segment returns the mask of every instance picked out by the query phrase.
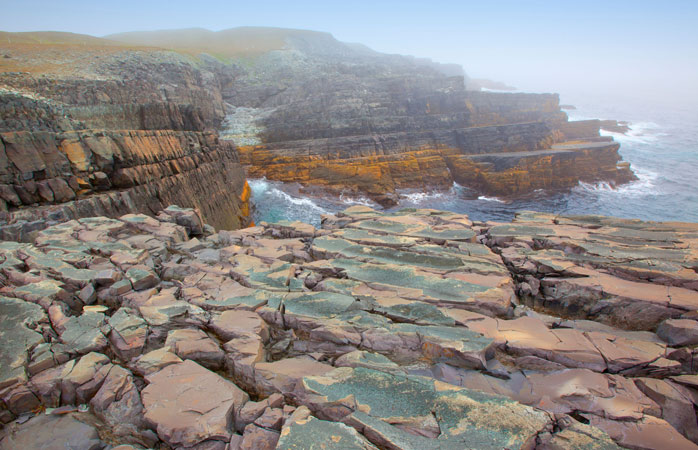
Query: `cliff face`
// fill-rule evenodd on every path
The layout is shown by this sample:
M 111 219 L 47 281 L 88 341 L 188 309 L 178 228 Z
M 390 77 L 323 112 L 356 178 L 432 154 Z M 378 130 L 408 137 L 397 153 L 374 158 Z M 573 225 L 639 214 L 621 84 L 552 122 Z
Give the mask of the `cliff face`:
M 326 42 L 318 48 L 290 39 L 286 49 L 271 52 L 255 59 L 255 63 L 242 68 L 230 88 L 224 89 L 223 96 L 231 106 L 223 126 L 223 133 L 239 142 L 242 161 L 251 176 L 321 186 L 337 191 L 360 191 L 383 203 L 389 203 L 396 190 L 402 188 L 437 189 L 450 187 L 455 181 L 484 193 L 506 196 L 522 194 L 541 188 L 569 188 L 581 181 L 626 182 L 635 178 L 627 165 L 619 164 L 618 145 L 599 138 L 599 121 L 569 122 L 560 108 L 558 95 L 549 94 L 504 94 L 466 90 L 467 80 L 461 76 L 450 76 L 437 68 L 395 56 L 353 52 L 338 42 Z
M 218 228 L 238 228 L 249 223 L 249 189 L 233 143 L 219 140 L 215 130 L 225 114 L 219 86 L 227 76 L 216 74 L 216 62 L 201 63 L 177 53 L 150 49 L 134 49 L 99 43 L 85 49 L 65 44 L 8 46 L 2 52 L 10 56 L 4 62 L 25 70 L 0 74 L 0 204 L 6 224 L 2 231 L 5 237 L 20 238 L 41 226 L 43 218 L 58 220 L 97 215 L 116 216 L 131 212 L 147 212 L 153 214 L 169 204 L 198 208 L 207 222 Z M 65 61 L 61 67 L 40 65 L 55 60 Z
M 450 66 L 403 56 L 381 54 L 361 46 L 341 43 L 328 34 L 293 30 L 243 29 L 215 33 L 198 30 L 113 36 L 123 42 L 83 37 L 51 36 L 51 44 L 41 43 L 45 36 L 0 38 L 0 50 L 9 57 L 0 60 L 0 129 L 5 147 L 49 159 L 46 170 L 38 158 L 34 167 L 22 168 L 9 158 L 3 173 L 3 199 L 13 221 L 19 207 L 86 200 L 110 188 L 134 198 L 124 203 L 155 210 L 170 202 L 197 207 L 215 227 L 244 226 L 248 209 L 240 162 L 250 175 L 323 187 L 324 191 L 364 193 L 386 206 L 395 203 L 398 189 L 448 189 L 456 182 L 486 194 L 504 196 L 524 194 L 533 190 L 569 188 L 580 181 L 622 183 L 634 178 L 627 164 L 620 163 L 617 144 L 599 136 L 600 121 L 568 122 L 555 94 L 503 94 L 466 90 L 467 78 Z M 73 193 L 39 195 L 32 184 L 60 178 Z M 131 206 L 93 206 L 93 213 L 125 212 Z M 112 162 L 103 167 L 100 151 L 109 153 Z M 64 162 L 84 153 L 85 163 Z M 239 146 L 239 164 L 233 147 L 228 140 Z M 207 133 L 218 130 L 225 142 Z M 171 45 L 171 51 L 146 45 Z M 95 141 L 104 146 L 108 150 L 94 150 Z M 82 214 L 70 205 L 68 215 Z
M 98 213 L 109 217 L 136 211 L 154 213 L 169 204 L 176 203 L 197 206 L 215 227 L 231 229 L 245 225 L 248 214 L 249 190 L 232 144 L 219 141 L 215 133 L 190 132 L 166 130 L 150 131 L 105 131 L 83 130 L 72 132 L 12 132 L 0 133 L 0 153 L 2 160 L 0 193 L 1 207 L 13 209 L 10 214 L 15 221 L 21 219 L 35 221 L 43 216 L 57 219 L 83 217 Z M 12 236 L 27 228 L 10 226 L 5 230 Z

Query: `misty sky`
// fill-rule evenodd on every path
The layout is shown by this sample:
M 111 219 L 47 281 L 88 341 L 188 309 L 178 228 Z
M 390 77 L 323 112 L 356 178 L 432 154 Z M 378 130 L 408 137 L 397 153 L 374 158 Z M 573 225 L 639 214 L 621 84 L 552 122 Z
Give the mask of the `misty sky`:
M 298 0 L 269 1 L 175 0 L 166 1 L 130 0 L 0 0 L 0 31 L 56 30 L 88 34 L 97 36 L 126 31 L 196 27 L 218 30 L 239 26 L 269 26 L 308 29 L 332 32 L 339 40 L 363 43 L 379 51 L 429 57 L 438 61 L 461 63 L 470 76 L 501 80 L 525 90 L 614 92 L 630 95 L 667 95 L 698 98 L 698 0 L 640 0 L 476 1 L 412 0 L 392 1 L 320 1 Z

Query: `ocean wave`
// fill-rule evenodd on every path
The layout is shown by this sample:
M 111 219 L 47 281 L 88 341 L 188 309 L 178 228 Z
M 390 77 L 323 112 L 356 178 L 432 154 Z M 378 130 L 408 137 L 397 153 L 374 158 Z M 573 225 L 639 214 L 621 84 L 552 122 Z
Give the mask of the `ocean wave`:
M 599 133 L 603 136 L 612 136 L 617 142 L 626 143 L 651 144 L 656 142 L 660 137 L 667 136 L 667 134 L 657 130 L 661 130 L 661 126 L 653 122 L 639 122 L 629 124 L 630 130 L 626 133 L 619 133 L 601 129 Z
M 362 196 L 357 198 L 353 197 L 346 196 L 342 192 L 339 197 L 340 202 L 349 205 L 361 205 L 370 207 L 374 208 L 378 206 L 377 204 L 368 198 Z
M 568 117 L 568 121 L 572 122 L 579 121 L 592 120 L 597 118 L 578 115 L 574 115 L 569 112 L 567 112 Z
M 302 207 L 302 209 L 312 211 L 313 215 L 319 212 L 321 214 L 327 214 L 329 211 L 315 203 L 311 198 L 305 197 L 295 197 L 280 189 L 272 182 L 263 178 L 261 179 L 248 180 L 253 197 L 259 205 L 260 201 L 272 201 L 275 198 L 280 201 L 279 206 L 288 208 L 295 207 Z
M 490 197 L 482 195 L 477 197 L 478 200 L 494 202 L 501 203 L 506 203 L 505 201 L 500 199 L 496 197 Z
M 323 214 L 329 212 L 323 208 L 315 203 L 314 201 L 309 198 L 300 198 L 294 197 L 287 193 L 277 188 L 273 188 L 270 193 L 279 197 L 293 205 L 300 206 L 305 206 L 314 209 L 323 213 Z
M 589 183 L 582 182 L 574 189 L 589 192 L 605 195 L 609 195 L 629 197 L 636 197 L 654 194 L 657 192 L 656 182 L 659 176 L 657 173 L 642 169 L 633 168 L 638 179 L 629 183 L 618 186 L 613 186 L 607 182 Z
M 463 187 L 454 182 L 451 188 L 447 191 L 416 192 L 404 191 L 399 193 L 401 201 L 417 205 L 419 205 L 429 201 L 441 200 L 454 195 L 459 189 L 463 189 Z
M 432 200 L 442 198 L 444 197 L 444 193 L 434 193 L 416 192 L 418 193 L 401 194 L 400 197 L 409 202 L 414 203 L 421 203 Z

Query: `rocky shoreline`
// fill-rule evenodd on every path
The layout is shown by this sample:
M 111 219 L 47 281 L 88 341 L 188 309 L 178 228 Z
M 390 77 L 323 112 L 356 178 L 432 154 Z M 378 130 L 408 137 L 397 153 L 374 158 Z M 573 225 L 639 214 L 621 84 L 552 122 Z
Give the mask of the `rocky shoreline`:
M 285 449 L 439 449 L 462 448 L 612 449 L 618 446 L 637 449 L 697 448 L 698 369 L 693 360 L 698 337 L 698 224 L 655 223 L 596 216 L 569 217 L 523 212 L 511 223 L 472 223 L 466 216 L 435 210 L 408 210 L 386 215 L 361 206 L 322 219 L 322 229 L 299 223 L 263 223 L 243 230 L 214 232 L 194 210 L 170 207 L 153 217 L 132 213 L 116 219 L 100 217 L 71 220 L 36 232 L 32 243 L 2 242 L 0 349 L 1 449 L 38 448 L 49 442 L 74 448 Z
M 461 68 L 398 55 L 386 55 L 340 42 L 326 33 L 258 28 L 228 30 L 196 37 L 183 30 L 154 36 L 126 33 L 107 39 L 57 33 L 32 38 L 32 34 L 4 34 L 0 43 L 0 96 L 0 209 L 8 226 L 3 235 L 14 240 L 35 229 L 26 210 L 40 208 L 42 219 L 56 216 L 70 218 L 143 212 L 153 215 L 171 203 L 199 209 L 208 223 L 219 229 L 239 228 L 249 223 L 244 176 L 296 183 L 332 194 L 367 196 L 383 206 L 394 206 L 398 189 L 447 190 L 456 182 L 486 196 L 515 197 L 539 190 L 567 190 L 583 182 L 619 185 L 636 179 L 628 164 L 621 160 L 618 143 L 599 134 L 600 126 L 622 129 L 622 124 L 592 120 L 569 122 L 556 94 L 501 93 L 477 91 Z
M 323 217 L 320 229 L 300 222 L 261 223 L 251 227 L 251 193 L 245 175 L 299 183 L 312 191 L 365 195 L 384 206 L 393 205 L 399 189 L 434 191 L 459 183 L 479 193 L 508 197 L 542 189 L 568 189 L 581 181 L 620 184 L 635 179 L 612 138 L 600 136 L 600 128 L 627 132 L 627 123 L 593 120 L 569 122 L 556 95 L 475 92 L 460 68 L 340 43 L 327 33 L 255 28 L 208 32 L 204 30 L 114 35 L 111 40 L 58 33 L 1 34 L 0 39 L 0 418 L 0 450 L 24 448 L 244 450 L 289 449 L 363 450 L 484 449 L 688 449 L 697 447 L 698 366 L 693 361 L 698 338 L 698 225 L 686 223 L 658 223 L 593 216 L 568 217 L 522 211 L 512 223 L 473 223 L 467 216 L 430 209 L 383 213 L 361 206 Z

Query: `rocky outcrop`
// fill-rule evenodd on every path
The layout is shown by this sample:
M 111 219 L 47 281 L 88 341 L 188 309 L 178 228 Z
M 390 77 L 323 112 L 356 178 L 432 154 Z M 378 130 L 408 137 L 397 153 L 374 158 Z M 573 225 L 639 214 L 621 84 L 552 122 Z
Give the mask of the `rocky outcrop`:
M 381 54 L 361 46 L 341 43 L 328 34 L 305 31 L 255 28 L 210 32 L 203 30 L 113 35 L 119 42 L 95 38 L 55 35 L 49 44 L 38 44 L 28 36 L 13 36 L 21 44 L 0 43 L 0 49 L 10 57 L 3 64 L 17 70 L 0 73 L 0 132 L 43 131 L 58 133 L 101 129 L 194 132 L 220 131 L 224 139 L 232 139 L 240 148 L 241 161 L 251 176 L 299 183 L 335 193 L 363 193 L 384 205 L 394 205 L 399 189 L 448 190 L 456 182 L 483 194 L 512 197 L 539 189 L 565 189 L 584 182 L 624 183 L 635 178 L 627 164 L 621 162 L 616 142 L 599 136 L 600 121 L 568 122 L 555 94 L 494 93 L 466 89 L 470 80 L 453 67 L 411 57 Z M 242 221 L 219 217 L 209 211 L 221 209 L 221 202 L 206 203 L 198 191 L 188 193 L 200 203 L 170 196 L 149 210 L 156 210 L 170 202 L 198 207 L 213 226 L 236 226 Z M 225 201 L 241 211 L 249 209 L 235 198 L 244 194 L 237 184 Z M 229 181 L 213 176 L 213 200 L 224 196 L 218 187 Z M 225 167 L 222 173 L 231 179 L 238 170 Z M 92 213 L 110 213 L 109 208 Z
M 113 217 L 136 212 L 155 214 L 172 203 L 197 208 L 208 223 L 217 228 L 234 229 L 250 224 L 249 190 L 233 143 L 219 140 L 215 129 L 223 118 L 224 108 L 219 86 L 228 78 L 215 72 L 218 63 L 198 64 L 180 54 L 153 49 L 137 50 L 96 39 L 87 45 L 62 44 L 60 33 L 53 43 L 40 45 L 4 45 L 12 63 L 28 71 L 0 73 L 0 214 L 2 221 L 0 236 L 5 239 L 30 240 L 37 230 L 55 222 L 98 215 Z
M 473 223 L 464 215 L 431 210 L 415 210 L 384 214 L 359 206 L 322 219 L 322 229 L 289 221 L 214 234 L 195 211 L 171 206 L 154 217 L 130 214 L 114 219 L 100 217 L 71 220 L 39 231 L 32 243 L 0 243 L 0 301 L 2 334 L 0 384 L 0 448 L 40 447 L 48 441 L 59 446 L 147 448 L 282 449 L 318 447 L 333 449 L 418 449 L 503 448 L 530 449 L 697 448 L 695 340 L 697 307 L 695 224 L 639 222 L 600 217 L 564 217 L 522 212 L 513 224 Z
M 222 135 L 235 141 L 241 149 L 241 159 L 251 176 L 300 183 L 313 190 L 312 185 L 333 193 L 360 192 L 385 205 L 394 203 L 397 189 L 410 188 L 429 190 L 449 189 L 455 181 L 482 193 L 503 196 L 519 195 L 538 189 L 565 189 L 584 181 L 605 181 L 615 185 L 635 179 L 627 164 L 620 163 L 617 143 L 598 145 L 600 121 L 570 122 L 559 107 L 558 95 L 480 92 L 477 84 L 449 66 L 397 55 L 384 55 L 360 46 L 341 43 L 326 33 L 281 29 L 243 28 L 213 32 L 187 29 L 180 32 L 124 33 L 111 37 L 130 44 L 155 45 L 192 52 L 209 52 L 231 58 L 231 68 L 213 72 L 232 74 L 233 82 L 220 84 L 222 99 L 227 103 L 226 116 L 221 126 Z
M 559 217 L 549 214 L 525 212 L 518 214 L 512 224 L 495 225 L 487 230 L 487 244 L 497 251 L 514 275 L 520 297 L 528 303 L 555 313 L 562 313 L 572 319 L 593 320 L 631 330 L 657 331 L 666 340 L 675 344 L 691 342 L 684 327 L 693 323 L 670 320 L 692 317 L 698 290 L 696 224 L 659 223 L 594 216 Z
M 198 209 L 217 228 L 234 229 L 245 225 L 249 219 L 249 191 L 234 148 L 229 142 L 220 142 L 214 132 L 152 131 L 103 131 L 84 130 L 75 132 L 14 132 L 0 133 L 0 154 L 5 164 L 0 170 L 0 195 L 7 225 L 2 227 L 3 239 L 23 239 L 43 223 L 89 216 L 97 214 L 113 217 L 136 211 L 154 214 L 173 202 Z
M 573 187 L 580 182 L 606 181 L 612 184 L 620 184 L 635 179 L 628 165 L 621 162 L 616 143 L 599 135 L 600 121 L 568 122 L 565 114 L 560 110 L 558 96 L 549 94 L 507 94 L 467 91 L 462 78 L 448 78 L 436 73 L 403 70 L 399 77 L 381 72 L 379 62 L 365 63 L 350 67 L 351 79 L 344 74 L 312 81 L 303 80 L 258 104 L 250 101 L 233 111 L 224 124 L 240 143 L 241 159 L 251 176 L 321 186 L 336 192 L 361 192 L 386 205 L 396 190 L 407 188 L 426 190 L 449 189 L 455 182 L 489 195 L 514 196 L 540 189 L 561 189 Z M 244 134 L 245 125 L 251 130 L 249 135 Z

